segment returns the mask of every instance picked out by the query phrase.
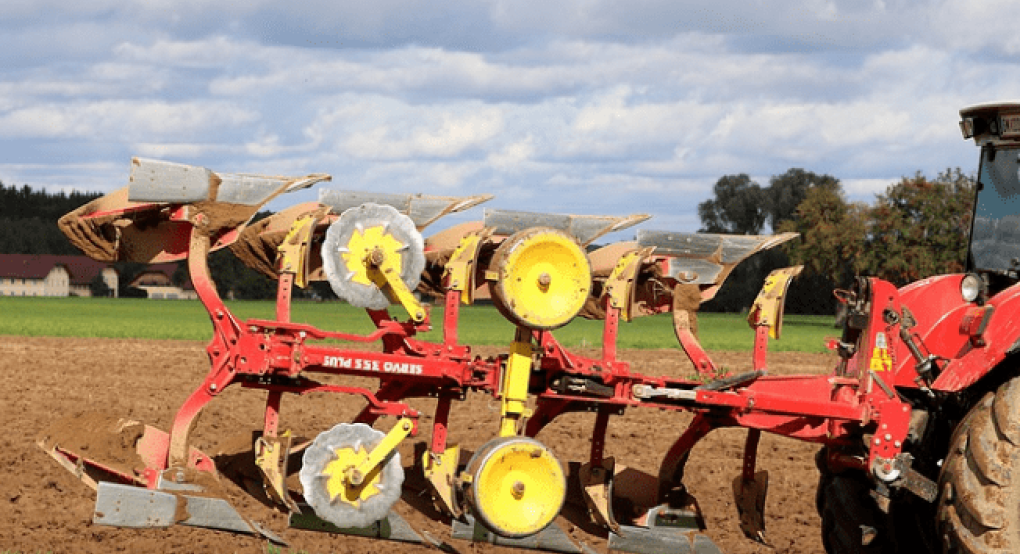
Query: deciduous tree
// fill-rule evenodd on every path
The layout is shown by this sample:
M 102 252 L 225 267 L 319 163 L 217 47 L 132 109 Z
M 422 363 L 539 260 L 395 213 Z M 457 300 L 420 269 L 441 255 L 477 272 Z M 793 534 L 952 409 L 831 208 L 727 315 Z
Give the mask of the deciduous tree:
M 798 218 L 798 208 L 807 197 L 810 191 L 821 188 L 832 192 L 838 195 L 841 191 L 840 181 L 831 175 L 821 175 L 799 168 L 791 168 L 785 174 L 771 177 L 769 187 L 765 189 L 767 200 L 766 208 L 767 214 L 767 221 L 773 230 L 778 230 L 783 221 L 794 220 Z
M 759 234 L 766 218 L 765 203 L 765 194 L 761 186 L 746 174 L 722 176 L 713 187 L 713 198 L 698 204 L 698 212 L 703 226 L 698 232 L 742 234 Z
M 849 278 L 861 271 L 865 265 L 862 256 L 866 235 L 865 215 L 868 209 L 864 204 L 848 203 L 836 188 L 816 187 L 808 191 L 805 198 L 796 209 L 796 218 L 781 222 L 780 231 L 801 233 L 800 240 L 787 243 L 786 250 L 793 264 L 805 265 L 807 275 L 818 275 L 826 278 L 837 286 L 848 284 Z
M 940 173 L 934 180 L 929 180 L 920 172 L 889 187 L 884 194 L 878 195 L 876 203 L 869 213 L 868 224 L 868 242 L 864 252 L 865 272 L 901 285 L 929 276 L 963 270 L 972 215 L 975 180 L 957 168 Z

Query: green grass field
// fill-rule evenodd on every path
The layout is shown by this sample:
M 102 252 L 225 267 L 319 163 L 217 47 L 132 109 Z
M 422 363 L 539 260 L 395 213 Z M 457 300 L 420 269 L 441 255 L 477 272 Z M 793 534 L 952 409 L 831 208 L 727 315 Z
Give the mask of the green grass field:
M 20 297 L 0 297 L 0 335 L 194 340 L 207 341 L 211 335 L 210 319 L 199 301 L 124 299 Z M 311 324 L 324 330 L 363 333 L 371 331 L 373 327 L 364 311 L 339 302 L 294 302 L 292 321 Z M 781 340 L 769 343 L 772 351 L 825 352 L 824 338 L 839 335 L 831 317 L 790 315 L 785 318 Z M 462 306 L 458 330 L 462 344 L 491 345 L 509 344 L 515 329 L 491 306 Z M 706 350 L 749 351 L 753 345 L 753 334 L 742 315 L 703 313 L 699 315 L 700 339 Z M 621 323 L 618 347 L 625 349 L 678 348 L 669 314 L 638 319 L 630 323 Z M 579 319 L 554 332 L 558 340 L 567 347 L 600 347 L 602 338 L 602 322 Z M 226 304 L 238 319 L 274 319 L 275 304 L 270 301 L 233 301 Z M 433 307 L 432 318 L 434 329 L 420 338 L 435 341 L 441 340 L 442 312 L 441 307 Z M 395 306 L 390 313 L 398 313 Z

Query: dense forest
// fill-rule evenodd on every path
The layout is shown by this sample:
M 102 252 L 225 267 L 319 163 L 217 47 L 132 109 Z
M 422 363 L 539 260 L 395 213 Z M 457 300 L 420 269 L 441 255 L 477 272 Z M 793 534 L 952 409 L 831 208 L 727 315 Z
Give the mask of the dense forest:
M 52 194 L 42 191 L 35 191 L 26 185 L 20 188 L 12 186 L 8 187 L 0 183 L 0 252 L 11 254 L 47 254 L 72 255 L 81 253 L 72 246 L 56 226 L 56 222 L 61 216 L 102 195 L 98 193 L 84 193 L 74 192 L 69 195 L 64 193 Z

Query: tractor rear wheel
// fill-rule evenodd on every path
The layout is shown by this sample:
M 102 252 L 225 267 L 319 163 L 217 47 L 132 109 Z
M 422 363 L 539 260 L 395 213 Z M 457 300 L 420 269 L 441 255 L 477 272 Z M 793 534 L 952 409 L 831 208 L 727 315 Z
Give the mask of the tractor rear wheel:
M 848 471 L 841 474 L 828 474 L 823 471 L 819 484 L 816 500 L 818 509 L 822 522 L 822 541 L 827 554 L 894 554 L 897 550 L 896 545 L 887 532 L 886 516 L 879 508 L 870 494 L 872 485 L 867 476 L 859 472 Z
M 935 540 L 934 506 L 905 491 L 894 491 L 888 505 L 888 514 L 879 507 L 874 491 L 875 483 L 866 473 L 856 470 L 848 470 L 836 473 L 827 468 L 825 462 L 826 452 L 823 448 L 815 459 L 821 474 L 816 496 L 816 507 L 822 521 L 822 541 L 826 554 L 890 554 L 909 551 L 919 554 L 933 553 L 939 550 Z
M 1020 376 L 1001 385 L 994 394 L 990 393 L 974 406 L 955 431 L 940 477 L 940 502 L 938 510 L 938 524 L 946 552 L 976 554 L 1020 552 L 1020 415 Z

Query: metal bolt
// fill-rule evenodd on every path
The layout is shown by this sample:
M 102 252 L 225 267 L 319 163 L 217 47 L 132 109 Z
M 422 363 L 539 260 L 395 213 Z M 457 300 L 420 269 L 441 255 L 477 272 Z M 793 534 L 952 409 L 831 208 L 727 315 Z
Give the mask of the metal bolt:
M 550 285 L 551 281 L 551 276 L 547 273 L 543 272 L 538 279 L 538 283 L 541 287 L 546 288 Z
M 522 498 L 525 491 L 525 487 L 524 482 L 518 481 L 513 484 L 512 490 L 513 497 L 519 500 Z
M 885 437 L 884 437 L 887 442 L 892 440 L 892 435 L 890 434 L 886 434 Z
M 217 389 L 217 385 L 214 383 L 209 386 L 210 391 L 216 391 Z
M 383 251 L 379 248 L 375 248 L 369 255 L 369 260 L 372 265 L 378 266 L 382 264 L 385 259 L 385 255 Z
M 897 441 L 894 442 L 894 446 L 898 449 L 899 448 L 901 448 L 901 442 L 897 440 Z

